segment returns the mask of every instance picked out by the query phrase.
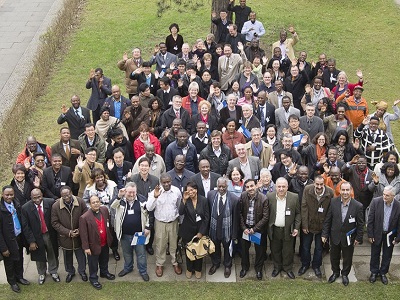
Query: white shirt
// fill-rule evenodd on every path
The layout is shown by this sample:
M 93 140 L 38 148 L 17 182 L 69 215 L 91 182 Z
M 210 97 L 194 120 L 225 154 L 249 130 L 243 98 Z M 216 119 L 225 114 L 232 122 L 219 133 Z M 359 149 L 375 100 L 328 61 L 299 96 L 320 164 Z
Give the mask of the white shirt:
M 275 223 L 274 225 L 278 227 L 283 227 L 285 226 L 285 222 L 286 204 L 286 195 L 283 199 L 279 199 L 277 195 L 276 197 L 277 201 L 276 215 L 275 219 Z
M 171 185 L 170 191 L 165 191 L 162 187 L 160 196 L 156 200 L 154 197 L 154 190 L 149 193 L 148 202 L 147 200 L 146 206 L 149 211 L 154 211 L 154 215 L 157 220 L 163 222 L 170 222 L 174 221 L 178 218 L 179 214 L 178 209 L 181 202 L 182 196 L 180 190 L 176 187 Z
M 206 197 L 207 195 L 210 190 L 210 183 L 211 185 L 210 174 L 209 176 L 206 180 L 202 175 L 201 177 L 203 186 L 205 193 Z

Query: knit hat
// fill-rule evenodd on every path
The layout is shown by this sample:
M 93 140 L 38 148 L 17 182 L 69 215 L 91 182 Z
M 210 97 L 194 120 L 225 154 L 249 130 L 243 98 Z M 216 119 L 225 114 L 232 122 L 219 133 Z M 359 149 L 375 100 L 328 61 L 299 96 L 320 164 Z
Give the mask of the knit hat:
M 381 101 L 377 102 L 379 101 L 371 101 L 371 102 L 376 108 L 377 109 L 381 109 L 386 111 L 388 108 L 388 103 L 382 100 Z

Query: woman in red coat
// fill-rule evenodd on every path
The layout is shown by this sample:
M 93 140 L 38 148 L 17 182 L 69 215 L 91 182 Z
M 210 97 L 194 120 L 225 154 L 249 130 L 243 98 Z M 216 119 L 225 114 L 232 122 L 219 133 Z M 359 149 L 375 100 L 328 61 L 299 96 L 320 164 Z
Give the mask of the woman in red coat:
M 149 143 L 154 145 L 154 149 L 155 153 L 160 155 L 161 153 L 161 146 L 159 141 L 157 137 L 156 137 L 152 134 L 150 132 L 149 126 L 143 122 L 142 122 L 138 128 L 140 133 L 136 140 L 134 141 L 133 146 L 135 159 L 137 159 L 141 156 L 145 154 L 145 145 Z

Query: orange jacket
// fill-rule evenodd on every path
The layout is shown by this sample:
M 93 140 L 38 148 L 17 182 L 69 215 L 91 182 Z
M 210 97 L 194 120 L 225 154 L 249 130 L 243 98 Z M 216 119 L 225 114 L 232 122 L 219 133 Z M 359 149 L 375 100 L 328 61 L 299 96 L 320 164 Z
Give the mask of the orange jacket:
M 343 183 L 347 182 L 346 180 L 342 179 L 341 180 L 336 186 L 335 188 L 331 178 L 325 173 L 324 173 L 321 175 L 324 179 L 324 184 L 329 187 L 334 191 L 334 197 L 339 197 L 340 195 L 340 188 Z M 354 198 L 354 192 L 352 188 L 351 189 L 351 197 Z
M 369 115 L 368 105 L 367 100 L 366 102 L 365 98 L 361 98 L 361 102 L 357 105 L 354 99 L 354 96 L 350 96 L 345 100 L 344 101 L 349 107 L 348 111 L 347 109 L 345 113 L 345 114 L 349 120 L 353 123 L 353 127 L 355 131 L 357 128 L 362 122 L 365 116 Z M 341 100 L 342 102 L 345 97 L 344 92 L 343 94 L 339 96 L 336 100 L 337 105 Z

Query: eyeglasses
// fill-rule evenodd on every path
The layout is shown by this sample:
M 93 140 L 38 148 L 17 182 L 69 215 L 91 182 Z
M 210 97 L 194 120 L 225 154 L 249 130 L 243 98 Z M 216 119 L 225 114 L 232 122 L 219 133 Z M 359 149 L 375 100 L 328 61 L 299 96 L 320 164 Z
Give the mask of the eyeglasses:
M 44 162 L 44 160 L 42 159 L 36 159 L 35 162 Z

